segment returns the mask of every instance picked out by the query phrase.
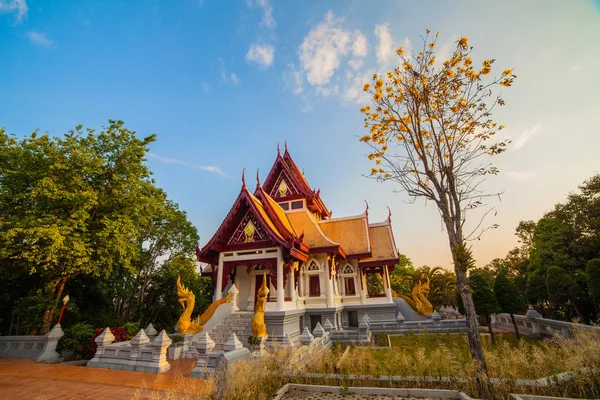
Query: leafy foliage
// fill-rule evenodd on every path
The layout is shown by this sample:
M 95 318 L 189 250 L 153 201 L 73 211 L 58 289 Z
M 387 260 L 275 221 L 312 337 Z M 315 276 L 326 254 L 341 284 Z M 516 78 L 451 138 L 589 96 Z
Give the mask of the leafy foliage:
M 496 278 L 493 289 L 499 305 L 502 312 L 512 314 L 524 313 L 526 311 L 527 307 L 521 294 L 511 280 L 505 274 L 499 274 Z
M 578 192 L 569 194 L 566 202 L 557 204 L 552 211 L 548 212 L 538 221 L 521 221 L 516 230 L 520 245 L 509 252 L 505 258 L 493 260 L 484 270 L 494 277 L 502 272 L 511 278 L 519 292 L 539 311 L 547 317 L 570 321 L 577 316 L 582 322 L 598 321 L 600 309 L 600 298 L 598 294 L 600 283 L 599 262 L 595 261 L 600 253 L 600 173 L 585 181 L 579 188 Z
M 476 273 L 472 273 L 469 277 L 469 283 L 473 292 L 473 298 L 476 310 L 479 315 L 486 316 L 499 312 L 501 309 L 495 294 L 491 288 L 487 280 L 480 274 Z
M 378 273 L 368 273 L 366 279 L 367 284 L 367 288 L 369 296 L 376 296 L 384 294 L 384 284 L 382 276 Z
M 196 276 L 193 256 L 198 237 L 197 232 L 178 205 L 169 199 L 164 191 L 156 187 L 144 158 L 155 135 L 140 139 L 120 121 L 109 120 L 109 124 L 98 132 L 79 126 L 62 137 L 54 137 L 36 132 L 23 138 L 7 134 L 0 128 L 0 284 L 8 290 L 0 292 L 0 331 L 32 334 L 47 331 L 56 317 L 56 311 L 65 290 L 71 296 L 63 320 L 63 326 L 70 326 L 78 322 L 99 326 L 112 326 L 129 322 L 144 326 L 154 318 L 171 321 L 180 313 L 175 298 L 173 307 L 160 308 L 161 302 L 150 304 L 147 298 L 155 290 L 164 283 L 161 289 L 174 293 L 175 283 L 164 280 L 185 269 L 192 280 L 198 279 L 197 306 L 202 309 L 210 299 L 210 290 L 204 290 L 210 284 Z
M 586 272 L 586 277 L 588 285 L 590 297 L 597 303 L 600 303 L 600 259 L 596 258 L 591 260 L 587 263 Z
M 390 280 L 392 289 L 397 293 L 412 297 L 412 289 L 418 282 L 426 282 L 429 278 L 430 284 L 430 291 L 428 299 L 435 308 L 439 309 L 442 305 L 447 306 L 456 306 L 456 278 L 455 274 L 440 267 L 431 268 L 425 265 L 415 269 L 412 263 L 408 264 L 398 264 L 393 272 L 390 273 Z
M 93 326 L 85 323 L 77 323 L 64 330 L 64 335 L 60 340 L 58 346 L 58 350 L 74 350 L 76 358 L 81 358 L 86 356 L 86 348 L 90 340 L 94 335 L 95 332 Z

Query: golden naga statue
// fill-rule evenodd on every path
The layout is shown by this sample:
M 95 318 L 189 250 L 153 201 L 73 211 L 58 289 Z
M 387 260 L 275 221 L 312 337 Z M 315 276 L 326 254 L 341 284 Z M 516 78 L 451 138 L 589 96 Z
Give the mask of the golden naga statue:
M 395 293 L 396 292 L 392 291 L 394 297 L 399 297 L 404 299 L 411 307 L 414 310 L 421 315 L 428 315 L 433 313 L 433 308 L 432 304 L 428 301 L 427 297 L 430 291 L 430 281 L 429 279 L 424 283 L 419 281 L 412 289 L 412 299 L 404 295 Z
M 231 298 L 230 293 L 226 297 L 213 302 L 203 314 L 192 321 L 191 317 L 195 304 L 195 295 L 187 288 L 181 284 L 180 277 L 178 275 L 177 284 L 177 292 L 179 299 L 178 301 L 181 305 L 184 311 L 177 322 L 178 333 L 186 334 L 189 333 L 197 333 L 203 330 L 205 324 L 211 317 L 218 306 L 225 303 L 229 303 Z
M 251 324 L 252 333 L 254 337 L 266 337 L 267 333 L 266 326 L 264 320 L 265 308 L 265 304 L 269 291 L 267 284 L 266 272 L 263 272 L 263 276 L 262 285 L 257 294 L 257 298 L 256 303 L 254 309 L 254 314 L 252 319 Z

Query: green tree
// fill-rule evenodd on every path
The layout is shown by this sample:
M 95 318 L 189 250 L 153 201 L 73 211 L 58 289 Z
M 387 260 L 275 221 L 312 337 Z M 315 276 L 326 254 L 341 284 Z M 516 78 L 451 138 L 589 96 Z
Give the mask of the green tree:
M 367 273 L 366 279 L 367 285 L 367 292 L 369 296 L 376 296 L 384 294 L 384 284 L 382 276 L 376 272 L 371 273 Z
M 399 254 L 399 261 L 392 272 L 389 273 L 390 281 L 390 285 L 392 289 L 395 293 L 402 294 L 407 296 L 411 296 L 412 287 L 411 282 L 409 282 L 404 278 L 408 275 L 412 275 L 414 273 L 415 269 L 410 258 L 403 254 Z
M 542 268 L 538 268 L 529 274 L 527 281 L 527 298 L 530 304 L 534 305 L 538 305 L 547 302 L 548 296 L 548 291 L 546 285 L 546 270 Z
M 481 273 L 471 273 L 469 277 L 469 283 L 472 289 L 474 303 L 477 313 L 485 318 L 486 322 L 488 325 L 492 343 L 495 343 L 495 338 L 491 323 L 491 314 L 496 313 L 500 311 L 500 306 L 494 292 L 490 287 L 489 283 Z
M 526 311 L 526 304 L 521 294 L 517 289 L 513 282 L 504 274 L 499 274 L 496 278 L 493 289 L 502 312 L 510 314 L 516 334 L 517 340 L 520 340 L 520 336 L 517 324 L 514 315 L 516 313 L 522 313 Z
M 579 286 L 575 281 L 563 268 L 556 266 L 551 266 L 546 273 L 546 284 L 549 300 L 556 304 L 569 303 L 572 305 L 580 320 L 585 321 L 577 306 L 576 302 L 581 294 L 581 290 Z
M 508 69 L 491 78 L 493 59 L 484 60 L 481 67 L 476 67 L 471 57 L 472 48 L 464 37 L 458 40 L 449 60 L 436 64 L 435 49 L 438 35 L 432 37 L 427 30 L 421 50 L 405 56 L 403 47 L 397 48 L 400 66 L 382 75 L 374 74 L 373 85 L 365 84 L 364 90 L 372 95 L 372 104 L 360 109 L 365 116 L 365 127 L 370 131 L 359 139 L 371 147 L 371 152 L 368 156 L 375 164 L 370 171 L 372 176 L 383 181 L 395 182 L 412 198 L 422 197 L 435 203 L 447 232 L 457 279 L 457 286 L 465 306 L 471 355 L 475 363 L 477 384 L 481 395 L 485 394 L 483 383 L 487 372 L 479 335 L 472 295 L 467 282 L 466 270 L 460 266 L 456 250 L 465 240 L 479 238 L 481 221 L 465 228 L 468 212 L 485 205 L 485 199 L 493 195 L 481 191 L 481 184 L 485 176 L 497 174 L 498 170 L 483 159 L 505 151 L 506 141 L 493 142 L 494 135 L 504 127 L 491 120 L 492 108 L 506 104 L 502 98 L 493 94 L 493 89 L 499 86 L 510 87 L 516 76 Z
M 199 276 L 195 269 L 195 259 L 182 255 L 172 259 L 168 262 L 163 264 L 154 276 L 146 297 L 145 305 L 140 320 L 143 327 L 151 321 L 157 329 L 165 329 L 172 331 L 182 312 L 178 299 L 176 288 L 177 277 L 181 276 L 181 282 L 195 294 L 195 305 L 193 315 L 195 317 L 205 311 L 212 302 L 213 288 L 211 279 Z
M 596 258 L 588 261 L 586 269 L 586 277 L 588 285 L 589 291 L 590 296 L 595 303 L 600 306 L 600 258 Z
M 430 294 L 430 302 L 438 309 L 442 306 L 451 306 L 456 307 L 456 275 L 451 271 L 445 270 L 442 272 L 438 273 L 433 276 Z
M 109 125 L 98 132 L 78 126 L 63 137 L 33 134 L 21 139 L 0 129 L 0 268 L 17 270 L 39 275 L 44 283 L 43 296 L 48 300 L 43 310 L 41 332 L 48 331 L 67 282 L 76 275 L 107 276 L 116 265 L 133 270 L 140 253 L 139 243 L 140 227 L 147 226 L 147 208 L 156 201 L 156 194 L 161 192 L 154 185 L 144 159 L 149 146 L 155 139 L 154 135 L 140 139 L 120 121 L 109 120 Z
M 110 278 L 107 287 L 110 293 L 112 303 L 115 307 L 115 312 L 124 321 L 139 320 L 142 316 L 146 298 L 149 289 L 163 265 L 169 265 L 173 259 L 189 259 L 194 253 L 196 243 L 199 239 L 196 228 L 189 222 L 185 213 L 179 209 L 177 204 L 169 200 L 163 194 L 161 199 L 147 209 L 147 225 L 140 227 L 140 236 L 138 240 L 139 256 L 133 263 L 134 269 L 116 268 Z
M 576 269 L 581 262 L 573 247 L 573 243 L 576 241 L 577 235 L 573 228 L 568 224 L 555 218 L 546 216 L 539 220 L 536 226 L 533 239 L 533 246 L 531 250 L 531 266 L 535 268 L 543 267 L 558 266 L 567 270 L 572 271 Z

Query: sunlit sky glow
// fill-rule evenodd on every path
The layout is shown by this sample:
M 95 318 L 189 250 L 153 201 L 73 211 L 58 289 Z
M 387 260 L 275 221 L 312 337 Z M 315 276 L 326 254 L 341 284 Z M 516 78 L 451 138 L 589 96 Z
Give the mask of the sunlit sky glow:
M 391 184 L 380 184 L 364 177 L 372 163 L 366 159 L 367 147 L 356 139 L 365 133 L 359 108 L 366 103 L 360 89 L 373 72 L 394 68 L 397 59 L 393 50 L 399 45 L 417 46 L 426 28 L 440 32 L 438 49 L 443 57 L 461 35 L 469 37 L 475 62 L 494 57 L 496 69 L 513 68 L 518 78 L 513 87 L 503 91 L 507 105 L 493 114 L 512 141 L 507 152 L 493 160 L 502 173 L 486 181 L 488 191 L 504 192 L 495 203 L 497 214 L 487 222 L 501 225 L 472 244 L 479 266 L 506 254 L 516 243 L 514 229 L 520 220 L 538 218 L 600 169 L 600 1 L 376 1 L 179 0 L 171 1 L 68 1 L 0 0 L 0 126 L 21 136 L 38 128 L 58 136 L 78 124 L 99 128 L 110 118 L 123 120 L 141 135 L 158 134 L 147 160 L 158 184 L 186 211 L 201 235 L 201 245 L 210 239 L 240 191 L 240 174 L 244 167 L 265 177 L 275 158 L 278 144 L 286 140 L 289 150 L 313 187 L 320 188 L 325 203 L 337 217 L 362 213 L 367 199 L 371 223 L 385 219 L 390 206 L 398 248 L 416 263 L 451 267 L 447 238 L 435 206 L 419 201 L 413 204 Z

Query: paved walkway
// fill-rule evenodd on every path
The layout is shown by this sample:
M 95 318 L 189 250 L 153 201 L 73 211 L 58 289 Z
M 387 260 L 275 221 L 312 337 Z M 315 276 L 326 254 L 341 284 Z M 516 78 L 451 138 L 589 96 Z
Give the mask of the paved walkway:
M 195 360 L 187 359 L 173 361 L 171 371 L 161 375 L 127 371 L 118 371 L 60 364 L 41 364 L 29 360 L 15 359 L 0 359 L 0 399 L 46 399 L 50 400 L 67 399 L 79 400 L 106 399 L 116 400 L 143 399 L 158 399 L 170 393 L 197 393 L 201 391 L 205 384 L 204 380 L 189 378 L 189 375 L 195 364 Z

